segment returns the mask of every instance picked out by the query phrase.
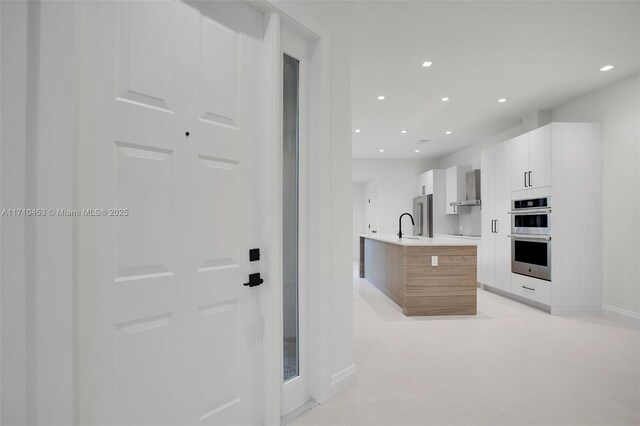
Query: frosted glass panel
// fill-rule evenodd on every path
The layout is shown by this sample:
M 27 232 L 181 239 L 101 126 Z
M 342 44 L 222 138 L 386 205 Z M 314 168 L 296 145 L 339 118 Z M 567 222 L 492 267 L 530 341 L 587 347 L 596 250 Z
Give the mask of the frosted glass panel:
M 285 54 L 283 58 L 283 226 L 283 350 L 284 357 L 283 362 L 284 382 L 299 375 L 299 339 L 298 298 L 298 209 L 299 135 L 299 61 Z

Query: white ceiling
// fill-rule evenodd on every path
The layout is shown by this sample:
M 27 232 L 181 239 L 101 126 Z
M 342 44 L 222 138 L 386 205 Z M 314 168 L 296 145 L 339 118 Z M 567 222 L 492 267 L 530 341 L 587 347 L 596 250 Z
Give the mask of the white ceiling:
M 552 2 L 476 1 L 472 2 L 390 1 L 380 2 L 359 1 L 343 3 L 353 15 L 350 20 L 352 61 L 352 130 L 361 129 L 361 133 L 353 133 L 353 158 L 438 158 L 518 125 L 522 117 L 535 111 L 549 109 L 587 92 L 604 86 L 640 70 L 640 2 Z M 600 72 L 599 68 L 608 64 L 616 65 L 612 71 Z M 434 61 L 430 68 L 420 67 L 424 60 Z M 416 141 L 429 138 L 429 143 L 418 146 Z M 501 97 L 510 98 L 505 104 L 496 102 Z M 450 102 L 440 102 L 442 96 L 450 96 Z M 380 94 L 387 96 L 383 102 L 375 98 Z M 329 7 L 339 11 L 338 2 Z M 454 132 L 447 137 L 446 130 Z

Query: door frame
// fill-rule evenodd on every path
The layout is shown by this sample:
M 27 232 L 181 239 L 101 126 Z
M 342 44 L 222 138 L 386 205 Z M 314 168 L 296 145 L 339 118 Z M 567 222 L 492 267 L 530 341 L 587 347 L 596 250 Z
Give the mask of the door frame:
M 309 106 L 311 87 L 311 80 L 310 63 L 316 40 L 308 33 L 298 28 L 295 24 L 286 18 L 281 20 L 280 61 L 285 54 L 299 61 L 299 125 L 298 184 L 299 190 L 298 207 L 298 293 L 297 297 L 298 350 L 299 370 L 297 376 L 282 384 L 282 416 L 286 415 L 308 402 L 310 398 L 310 391 L 309 384 L 311 380 L 309 365 L 310 346 L 312 333 L 309 326 L 310 299 L 308 295 L 309 287 L 307 283 L 309 279 L 308 267 L 310 260 L 307 248 L 310 240 L 309 233 L 312 229 L 309 225 L 309 216 L 311 212 L 308 199 L 311 195 L 309 185 L 310 143 L 310 110 Z M 281 64 L 281 80 L 283 73 L 283 68 Z
M 331 318 L 331 291 L 318 283 L 331 280 L 331 271 L 323 270 L 322 266 L 331 263 L 320 254 L 331 252 L 325 248 L 330 242 L 319 230 L 327 228 L 330 217 L 330 180 L 324 177 L 331 160 L 331 151 L 328 143 L 320 143 L 330 140 L 330 39 L 328 31 L 320 24 L 300 10 L 295 4 L 281 1 L 247 1 L 265 15 L 265 75 L 270 81 L 265 87 L 265 126 L 264 177 L 263 182 L 264 196 L 274 203 L 266 213 L 263 229 L 263 240 L 272 242 L 272 252 L 263 266 L 272 285 L 264 288 L 265 327 L 264 332 L 264 425 L 281 425 L 283 375 L 282 254 L 282 125 L 282 50 L 280 36 L 283 25 L 293 25 L 313 40 L 314 48 L 308 63 L 309 93 L 308 108 L 315 113 L 309 116 L 306 162 L 300 164 L 307 167 L 305 180 L 299 182 L 299 191 L 308 195 L 300 198 L 299 212 L 305 219 L 306 229 L 301 228 L 304 243 L 299 248 L 305 261 L 299 275 L 299 284 L 307 297 L 307 334 L 308 396 L 323 403 L 331 393 L 331 356 L 330 329 L 322 324 Z
M 332 282 L 332 271 L 319 265 L 331 265 L 329 238 L 318 230 L 330 228 L 331 183 L 330 174 L 331 152 L 330 141 L 330 38 L 327 30 L 293 4 L 286 2 L 245 0 L 264 15 L 264 63 L 263 123 L 264 145 L 262 184 L 264 199 L 262 235 L 263 269 L 265 283 L 262 288 L 264 325 L 263 344 L 263 424 L 278 425 L 281 421 L 282 354 L 282 265 L 281 106 L 282 102 L 280 28 L 284 17 L 315 37 L 316 45 L 311 63 L 313 77 L 311 103 L 314 112 L 310 124 L 309 180 L 301 189 L 310 195 L 304 208 L 309 212 L 308 259 L 307 273 L 300 278 L 313 302 L 309 307 L 310 367 L 311 396 L 321 403 L 328 398 L 335 380 L 331 375 L 331 329 L 322 322 L 331 319 L 331 289 L 319 286 L 319 282 Z M 2 412 L 3 421 L 6 415 L 34 424 L 46 423 L 77 424 L 75 405 L 77 387 L 75 341 L 77 324 L 76 271 L 77 228 L 72 219 L 57 217 L 27 223 L 3 242 L 3 247 L 24 247 L 24 250 L 2 250 L 0 257 L 3 285 L 10 285 L 24 301 L 25 309 L 7 309 L 10 300 L 1 299 L 2 323 L 17 324 L 14 337 L 21 346 L 13 350 L 29 355 L 24 359 L 3 360 L 3 371 L 16 370 L 17 385 L 11 394 L 2 393 L 2 401 L 10 401 L 18 407 L 12 413 Z M 1 4 L 3 19 L 16 18 L 26 29 L 17 42 L 29 47 L 26 55 L 2 63 L 3 79 L 7 65 L 27 70 L 24 90 L 11 91 L 11 100 L 26 104 L 21 119 L 34 124 L 21 133 L 17 128 L 18 139 L 1 141 L 2 152 L 14 149 L 17 140 L 22 145 L 11 168 L 8 157 L 2 157 L 0 181 L 27 182 L 10 194 L 3 192 L 0 201 L 3 207 L 10 201 L 23 200 L 25 207 L 76 209 L 77 146 L 77 93 L 79 70 L 75 57 L 79 40 L 75 34 L 76 6 L 75 2 L 53 2 L 38 0 L 29 3 L 18 13 L 5 13 L 6 2 Z M 12 266 L 16 282 L 3 282 Z M 4 343 L 1 349 L 3 356 L 8 348 Z M 2 385 L 3 392 L 10 388 Z
M 15 222 L 5 221 L 4 225 L 11 224 L 12 232 L 4 232 L 9 226 L 3 226 L 2 246 L 13 250 L 2 250 L 0 261 L 3 294 L 2 303 L 3 339 L 9 334 L 12 347 L 5 340 L 2 348 L 3 402 L 2 423 L 34 424 L 41 423 L 69 424 L 73 422 L 73 354 L 74 224 L 70 217 L 43 217 L 37 220 L 21 217 Z M 2 19 L 21 29 L 2 34 L 2 55 L 8 55 L 12 61 L 2 60 L 2 71 L 5 88 L 12 88 L 11 92 L 3 91 L 3 102 L 16 104 L 10 120 L 5 121 L 7 112 L 3 109 L 3 136 L 8 132 L 12 136 L 1 140 L 3 155 L 0 180 L 11 184 L 4 187 L 0 202 L 3 208 L 74 208 L 74 92 L 74 4 L 62 2 L 33 1 L 22 4 L 0 3 Z M 11 74 L 19 69 L 23 70 L 21 75 Z M 12 372 L 8 379 L 4 375 L 5 371 Z M 20 353 L 24 354 L 20 360 L 15 357 Z M 24 50 L 16 54 L 18 47 Z

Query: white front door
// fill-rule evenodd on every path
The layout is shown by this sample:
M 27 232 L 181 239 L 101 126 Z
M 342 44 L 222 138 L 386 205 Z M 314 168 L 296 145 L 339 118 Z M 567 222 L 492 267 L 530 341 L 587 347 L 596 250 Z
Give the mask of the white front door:
M 244 286 L 252 272 L 258 272 L 260 262 L 249 262 L 249 249 L 260 247 L 261 70 L 263 35 L 263 15 L 241 2 L 132 1 L 128 2 L 84 2 L 78 6 L 78 110 L 77 203 L 79 208 L 108 209 L 105 216 L 79 218 L 77 246 L 77 418 L 79 424 L 183 425 L 190 424 L 245 425 L 262 423 L 262 348 L 261 287 Z

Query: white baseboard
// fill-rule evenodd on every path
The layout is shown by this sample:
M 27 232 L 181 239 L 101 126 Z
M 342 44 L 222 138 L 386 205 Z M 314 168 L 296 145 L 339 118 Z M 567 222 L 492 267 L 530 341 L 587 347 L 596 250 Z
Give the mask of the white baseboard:
M 285 415 L 281 417 L 281 425 L 285 426 L 291 423 L 298 418 L 310 410 L 318 404 L 315 400 L 310 399 L 299 407 L 293 410 Z
M 330 380 L 330 385 L 332 397 L 346 390 L 355 385 L 356 381 L 357 373 L 357 369 L 355 364 L 352 365 L 340 371 L 332 376 Z
M 602 315 L 602 310 L 600 307 L 588 306 L 577 306 L 554 306 L 551 308 L 551 312 L 553 315 L 568 316 L 581 316 L 598 315 Z
M 637 327 L 640 327 L 640 313 L 609 305 L 602 305 L 602 314 L 610 317 L 615 318 L 634 325 Z

